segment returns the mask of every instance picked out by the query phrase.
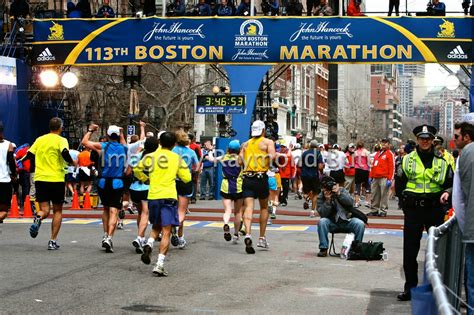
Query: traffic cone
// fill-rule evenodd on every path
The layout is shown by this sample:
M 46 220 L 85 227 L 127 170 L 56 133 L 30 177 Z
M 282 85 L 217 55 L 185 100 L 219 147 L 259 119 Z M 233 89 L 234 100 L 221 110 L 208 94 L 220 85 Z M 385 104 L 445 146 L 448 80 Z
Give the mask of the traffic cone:
M 33 218 L 33 214 L 31 204 L 30 197 L 31 196 L 27 195 L 24 202 L 23 214 L 23 218 Z
M 72 203 L 71 209 L 76 210 L 80 210 L 79 199 L 77 191 L 74 191 Z
M 91 202 L 89 193 L 87 191 L 84 197 L 83 204 L 83 210 L 92 210 Z
M 19 211 L 18 203 L 16 194 L 14 194 L 11 201 L 11 207 L 8 218 L 20 218 Z

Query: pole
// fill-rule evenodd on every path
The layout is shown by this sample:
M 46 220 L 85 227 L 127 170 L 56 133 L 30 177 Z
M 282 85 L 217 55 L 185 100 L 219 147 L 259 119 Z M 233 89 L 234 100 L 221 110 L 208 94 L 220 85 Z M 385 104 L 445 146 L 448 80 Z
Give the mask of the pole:
M 471 73 L 470 88 L 469 97 L 470 107 L 470 111 L 471 113 L 474 112 L 474 79 L 472 75 L 474 70 L 474 66 L 471 66 Z
M 250 7 L 251 5 L 250 10 L 250 16 L 255 16 L 255 12 L 254 8 L 255 4 L 255 0 L 251 0 L 250 3 Z
M 166 17 L 166 0 L 162 0 L 162 17 Z

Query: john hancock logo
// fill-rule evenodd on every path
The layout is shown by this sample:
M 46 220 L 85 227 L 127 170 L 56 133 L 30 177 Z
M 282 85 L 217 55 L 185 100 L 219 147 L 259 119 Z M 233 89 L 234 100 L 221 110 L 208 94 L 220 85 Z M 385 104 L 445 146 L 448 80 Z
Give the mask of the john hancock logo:
M 48 36 L 48 40 L 64 40 L 64 33 L 63 26 L 57 23 L 53 22 L 53 26 L 49 28 L 50 32 L 50 35 Z
M 443 19 L 444 23 L 443 22 L 440 26 L 439 24 L 440 32 L 437 33 L 437 37 L 440 38 L 454 38 L 455 36 L 455 30 L 454 23 L 447 20 Z
M 236 53 L 233 55 L 232 60 L 249 61 L 261 61 L 269 58 L 267 54 L 268 50 L 268 36 L 264 34 L 264 28 L 262 22 L 252 19 L 243 22 L 240 27 L 239 34 L 235 36 L 234 48 L 236 49 Z

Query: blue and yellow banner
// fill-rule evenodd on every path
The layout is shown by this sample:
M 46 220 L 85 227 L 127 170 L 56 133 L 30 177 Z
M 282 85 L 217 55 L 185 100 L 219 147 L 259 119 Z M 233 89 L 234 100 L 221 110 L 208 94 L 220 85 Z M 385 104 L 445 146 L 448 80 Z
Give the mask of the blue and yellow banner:
M 265 17 L 247 18 L 243 17 L 219 18 L 165 18 L 151 17 L 142 19 L 134 18 L 104 19 L 62 19 L 34 21 L 34 44 L 32 61 L 34 65 L 90 65 L 139 64 L 155 62 L 246 64 L 303 63 L 327 62 L 333 63 L 447 63 L 473 65 L 473 41 L 474 19 L 467 17 L 312 17 Z

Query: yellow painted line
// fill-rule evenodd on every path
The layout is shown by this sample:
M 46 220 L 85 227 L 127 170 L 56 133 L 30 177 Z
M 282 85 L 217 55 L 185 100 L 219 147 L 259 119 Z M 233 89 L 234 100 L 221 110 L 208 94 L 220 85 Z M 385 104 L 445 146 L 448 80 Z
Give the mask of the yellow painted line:
M 184 221 L 184 223 L 183 223 L 185 227 L 188 227 L 196 225 L 200 223 L 199 221 Z
M 90 224 L 94 223 L 101 222 L 101 220 L 81 219 L 73 219 L 65 221 L 64 220 L 63 224 Z
M 308 229 L 310 227 L 308 226 L 282 226 L 277 230 L 290 231 L 304 231 Z
M 4 223 L 32 223 L 33 219 L 33 218 L 14 219 L 10 219 L 8 218 L 4 220 Z
M 137 222 L 136 220 L 126 219 L 125 219 L 122 221 L 124 225 L 127 225 L 132 223 L 136 224 Z
M 223 222 L 217 222 L 213 223 L 210 223 L 204 226 L 207 227 L 218 227 L 222 228 L 223 226 Z

